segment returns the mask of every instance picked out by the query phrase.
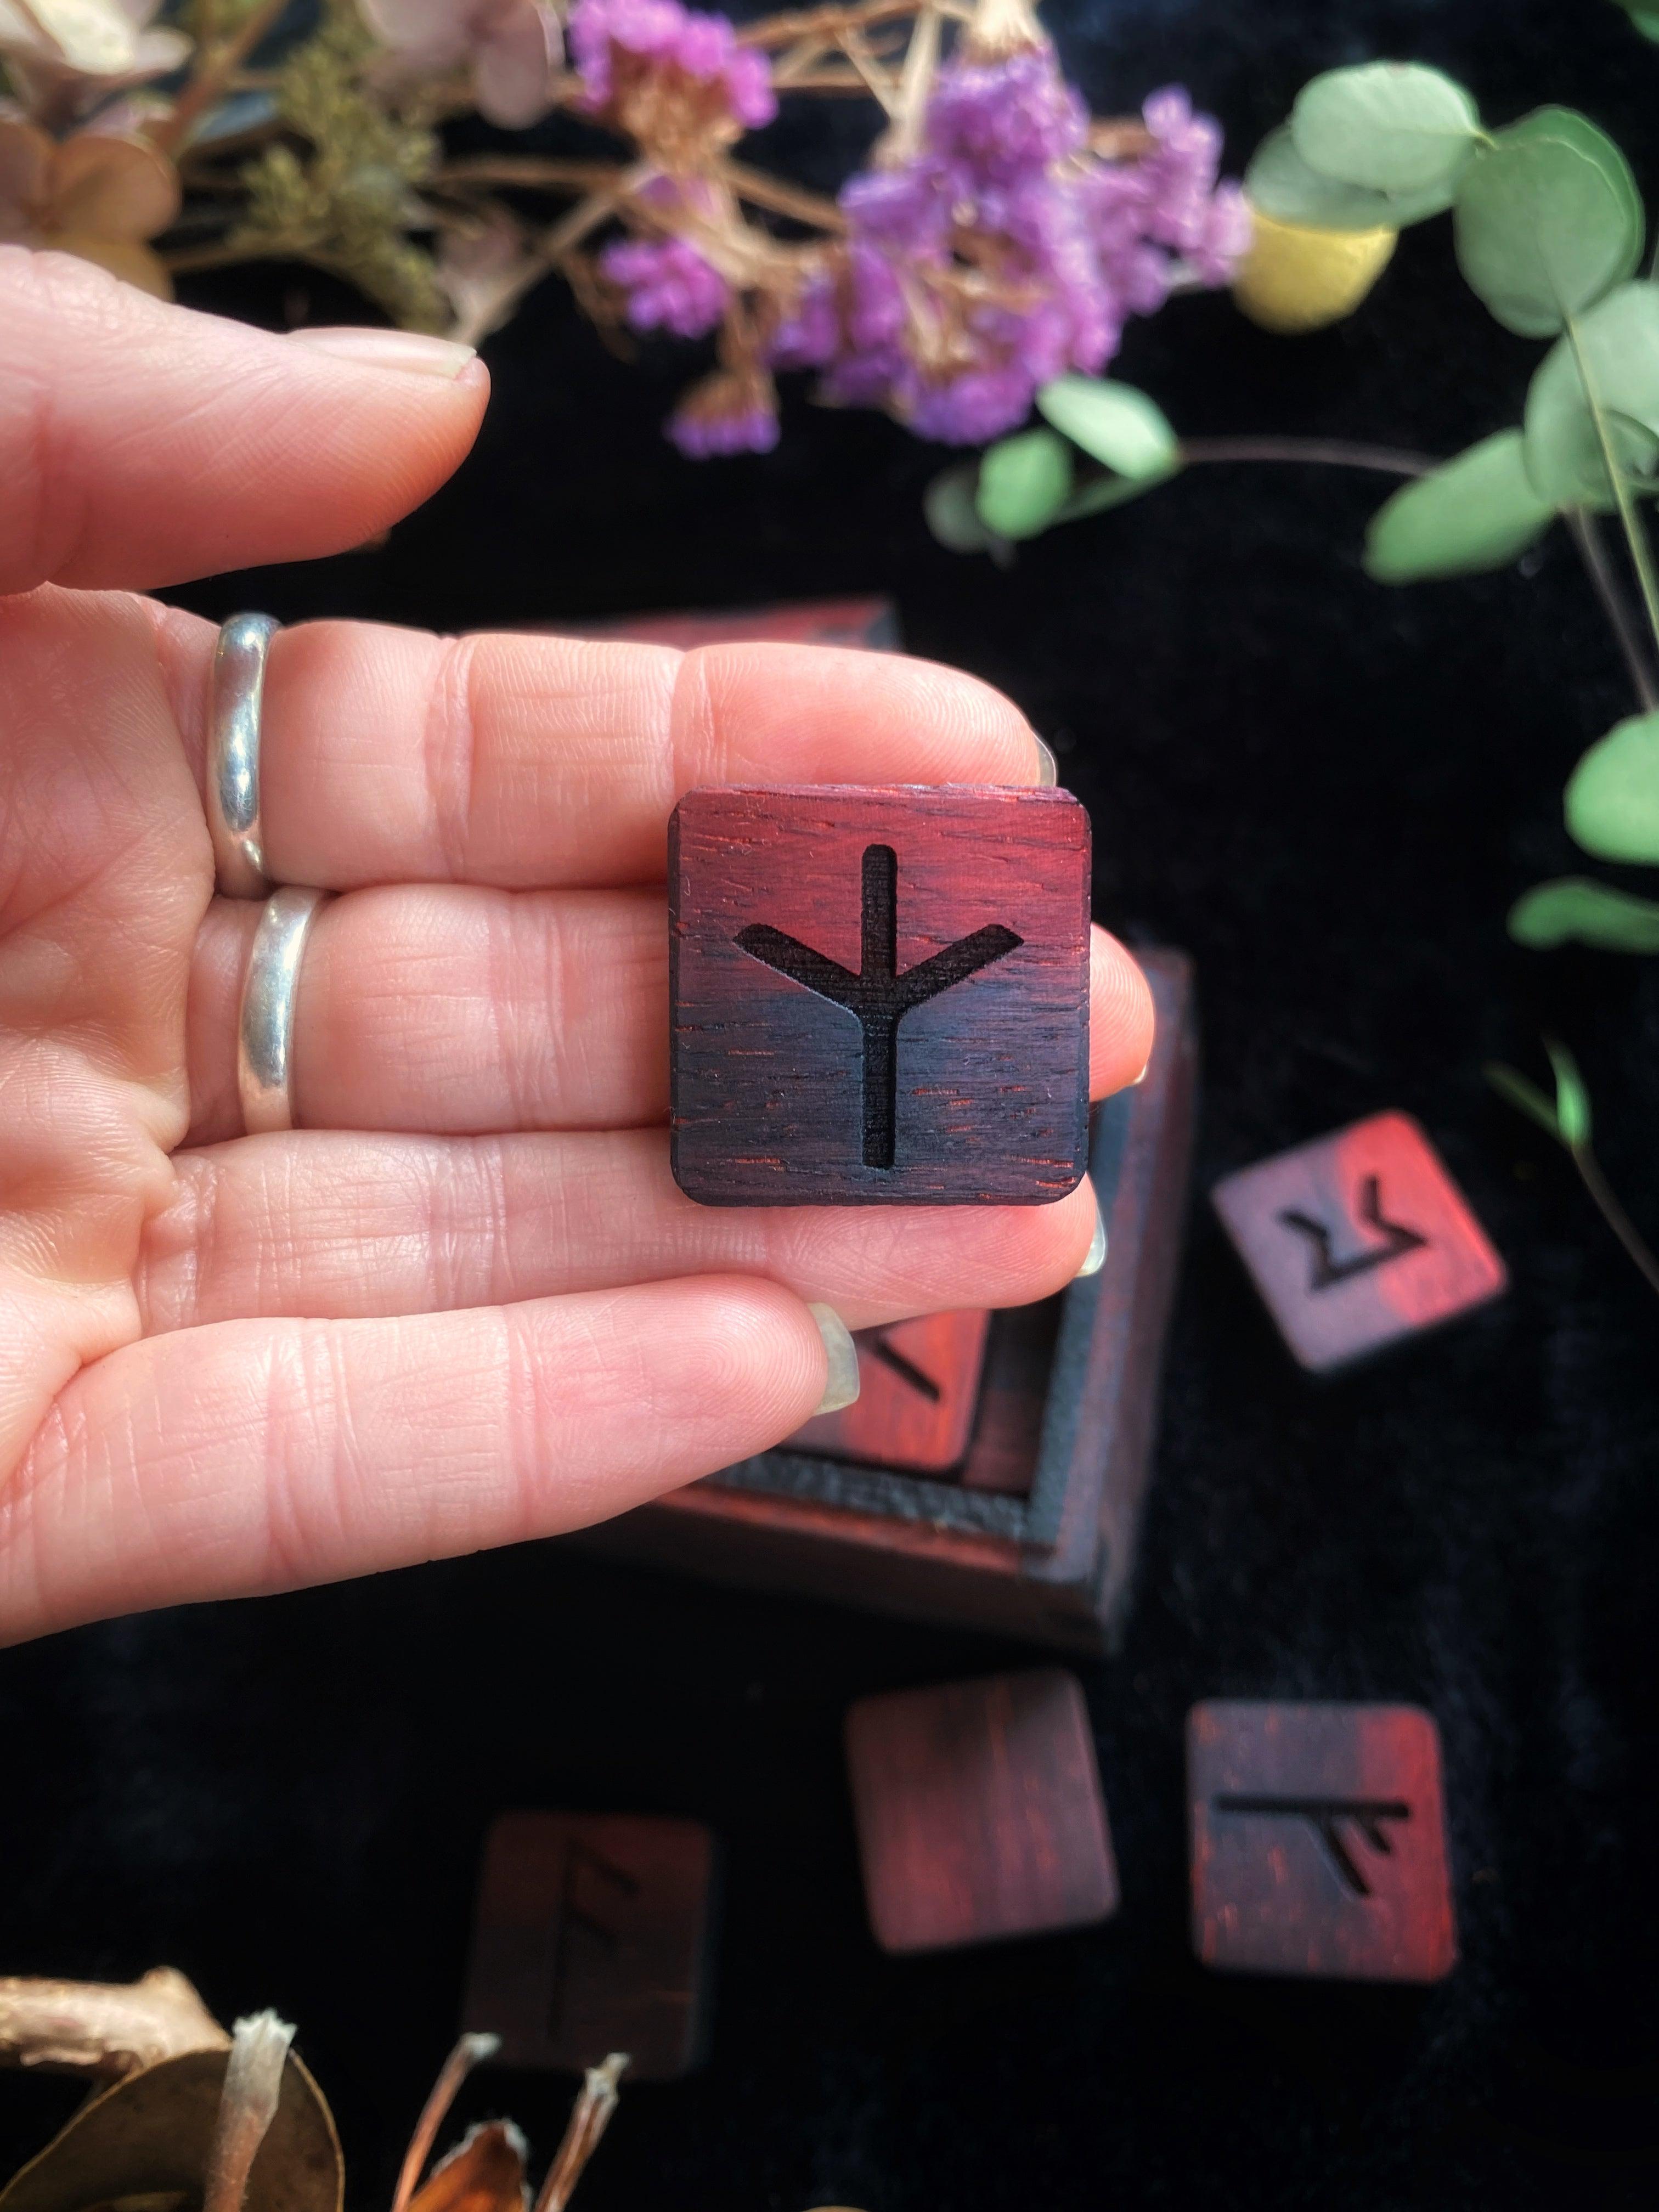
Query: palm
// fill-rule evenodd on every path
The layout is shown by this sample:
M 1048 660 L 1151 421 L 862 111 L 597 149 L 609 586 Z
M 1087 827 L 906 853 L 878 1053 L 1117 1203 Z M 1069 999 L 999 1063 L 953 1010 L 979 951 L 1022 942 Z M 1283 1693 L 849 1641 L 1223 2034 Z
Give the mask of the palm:
M 1012 1304 L 1054 1289 L 1077 1267 L 1094 1222 L 1087 1189 L 1051 1208 L 914 1214 L 703 1210 L 674 1190 L 666 1165 L 665 822 L 679 790 L 713 781 L 1030 781 L 1036 753 L 1016 712 L 969 680 L 913 664 L 779 647 L 696 653 L 507 637 L 454 641 L 322 623 L 278 638 L 267 678 L 264 782 L 266 854 L 276 878 L 335 890 L 307 951 L 295 1034 L 299 1131 L 241 1138 L 233 1073 L 235 1005 L 257 907 L 216 898 L 198 782 L 212 630 L 109 589 L 356 544 L 425 495 L 465 452 L 483 408 L 483 380 L 368 366 L 153 304 L 72 264 L 0 249 L 0 467 L 24 526 L 1 528 L 0 725 L 0 1636 L 143 1604 L 279 1586 L 577 1526 L 769 1445 L 810 1414 L 823 1386 L 824 1350 L 807 1300 L 859 1327 L 945 1305 Z M 1095 955 L 1096 1089 L 1128 1079 L 1151 1042 L 1146 991 L 1127 958 L 1101 939 Z

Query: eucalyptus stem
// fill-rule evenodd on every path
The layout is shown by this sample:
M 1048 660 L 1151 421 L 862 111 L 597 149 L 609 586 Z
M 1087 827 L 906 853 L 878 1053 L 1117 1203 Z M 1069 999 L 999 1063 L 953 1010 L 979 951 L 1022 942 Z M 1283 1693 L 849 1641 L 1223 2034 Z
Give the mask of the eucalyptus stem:
M 1439 465 L 1431 458 L 1417 453 L 1345 441 L 1311 440 L 1270 435 L 1182 440 L 1179 450 L 1184 464 L 1256 462 L 1339 465 L 1408 477 L 1424 477 Z
M 1659 705 L 1659 690 L 1643 651 L 1639 632 L 1620 586 L 1595 515 L 1588 508 L 1574 507 L 1565 510 L 1564 518 L 1579 550 L 1585 568 L 1614 635 L 1642 710 L 1650 711 Z
M 1651 1289 L 1659 1293 L 1659 1261 L 1644 1242 L 1608 1183 L 1589 1143 L 1567 1147 L 1589 1196 Z
M 1656 574 L 1651 550 L 1623 471 L 1614 451 L 1574 318 L 1567 316 L 1565 327 L 1584 392 L 1597 442 L 1627 543 L 1648 622 L 1656 646 L 1659 647 L 1659 574 Z

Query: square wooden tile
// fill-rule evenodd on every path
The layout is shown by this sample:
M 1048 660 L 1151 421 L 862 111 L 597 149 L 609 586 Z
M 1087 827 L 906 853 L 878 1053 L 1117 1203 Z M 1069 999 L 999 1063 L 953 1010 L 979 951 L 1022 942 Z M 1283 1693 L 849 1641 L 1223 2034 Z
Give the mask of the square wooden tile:
M 1507 1271 L 1419 1125 L 1403 1112 L 1385 1112 L 1240 1170 L 1213 1187 L 1212 1203 L 1296 1359 L 1311 1372 L 1330 1371 L 1484 1304 L 1507 1288 Z
M 1437 1727 L 1428 1713 L 1408 1705 L 1214 1701 L 1196 1705 L 1188 1717 L 1188 1751 L 1194 1947 L 1204 1964 L 1224 1970 L 1348 1979 L 1434 1982 L 1450 1973 L 1457 1957 Z
M 1119 1903 L 1116 1870 L 1086 1706 L 1077 1678 L 1060 1669 L 1042 1669 L 867 1698 L 852 1706 L 846 1719 L 847 1753 L 868 1911 L 878 1943 L 892 1954 L 929 1951 L 1093 1923 L 1109 1917 Z
M 707 1947 L 714 1849 L 710 1832 L 693 1821 L 625 1816 L 514 1811 L 495 1820 L 486 1840 L 463 2021 L 465 2030 L 493 2030 L 503 2039 L 497 2063 L 507 2066 L 578 2071 L 617 2050 L 631 2053 L 630 2080 L 664 2080 L 685 2073 L 700 2057 L 707 1998 Z
M 1073 1188 L 1085 1171 L 1087 1138 L 1090 836 L 1085 811 L 1061 791 L 839 787 L 694 790 L 676 808 L 670 838 L 672 1161 L 677 1179 L 691 1197 L 709 1204 L 1048 1203 Z
M 957 1467 L 966 1454 L 975 1418 L 990 1321 L 988 1311 L 937 1314 L 855 1334 L 861 1387 L 858 1401 L 838 1413 L 814 1417 L 782 1447 L 920 1473 L 941 1473 Z

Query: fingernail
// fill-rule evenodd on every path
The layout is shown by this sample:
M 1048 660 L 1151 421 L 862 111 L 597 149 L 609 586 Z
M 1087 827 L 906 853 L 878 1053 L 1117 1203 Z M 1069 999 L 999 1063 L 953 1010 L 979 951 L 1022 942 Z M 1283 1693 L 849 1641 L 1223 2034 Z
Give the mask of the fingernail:
M 1130 1079 L 1128 1087 L 1136 1087 L 1145 1083 L 1150 1070 L 1150 1057 L 1139 1073 Z
M 1083 1262 L 1077 1271 L 1076 1279 L 1083 1279 L 1097 1274 L 1103 1266 L 1107 1255 L 1108 1242 L 1106 1228 L 1097 1197 L 1095 1229 L 1087 1254 Z
M 291 343 L 370 368 L 396 370 L 454 381 L 476 357 L 476 348 L 425 334 L 374 327 L 331 326 L 295 330 L 289 335 Z
M 1056 757 L 1051 747 L 1039 737 L 1034 737 L 1038 759 L 1038 769 L 1037 782 L 1039 787 L 1055 787 L 1058 783 L 1058 764 Z
M 853 1404 L 860 1395 L 860 1382 L 858 1355 L 853 1337 L 836 1311 L 825 1304 L 809 1304 L 809 1310 L 818 1328 L 825 1350 L 828 1370 L 825 1389 L 815 1412 L 819 1414 L 832 1413 Z

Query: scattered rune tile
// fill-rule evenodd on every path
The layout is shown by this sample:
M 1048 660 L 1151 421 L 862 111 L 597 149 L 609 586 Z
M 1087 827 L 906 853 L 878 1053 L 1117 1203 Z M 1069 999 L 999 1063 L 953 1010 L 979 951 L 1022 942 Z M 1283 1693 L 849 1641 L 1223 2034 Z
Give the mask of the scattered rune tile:
M 710 1832 L 694 1821 L 517 1811 L 497 1818 L 486 1840 L 462 2027 L 501 2036 L 497 2063 L 578 2072 L 617 2050 L 631 2053 L 630 2079 L 668 2080 L 688 2071 L 700 2057 L 707 2008 L 707 1951 L 714 1849 Z
M 1119 1902 L 1116 1869 L 1086 1707 L 1077 1679 L 1061 1669 L 1042 1669 L 866 1698 L 850 1708 L 846 1723 L 847 1753 L 868 1911 L 876 1941 L 890 1954 L 929 1951 L 1093 1923 L 1111 1916 Z
M 1404 1113 L 1385 1112 L 1236 1172 L 1213 1187 L 1212 1202 L 1293 1355 L 1310 1372 L 1326 1373 L 1458 1316 L 1499 1295 L 1507 1287 L 1507 1270 L 1419 1126 Z
M 1445 1978 L 1456 1962 L 1456 1942 L 1446 1843 L 1438 1730 L 1428 1713 L 1407 1705 L 1218 1700 L 1198 1705 L 1188 1716 L 1188 1756 L 1194 1948 L 1204 1964 L 1218 1969 L 1291 1976 L 1428 1983 Z
M 944 1473 L 958 1466 L 967 1451 L 977 1402 L 990 1316 L 982 1310 L 934 1315 L 856 1333 L 860 1383 L 859 1400 L 838 1413 L 814 1417 L 788 1440 L 786 1448 L 923 1474 Z
M 1087 1140 L 1090 847 L 1088 815 L 1061 790 L 822 787 L 694 790 L 679 802 L 670 829 L 672 1143 L 674 1176 L 691 1198 L 716 1205 L 1047 1203 L 1073 1188 L 1085 1170 Z

